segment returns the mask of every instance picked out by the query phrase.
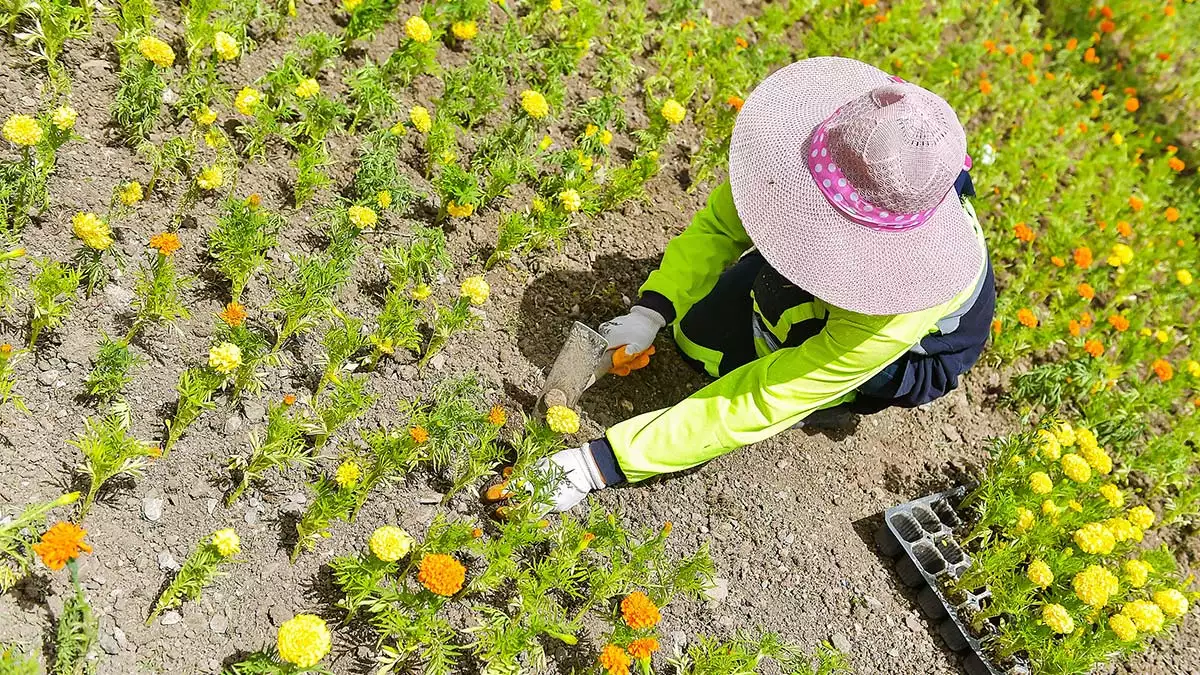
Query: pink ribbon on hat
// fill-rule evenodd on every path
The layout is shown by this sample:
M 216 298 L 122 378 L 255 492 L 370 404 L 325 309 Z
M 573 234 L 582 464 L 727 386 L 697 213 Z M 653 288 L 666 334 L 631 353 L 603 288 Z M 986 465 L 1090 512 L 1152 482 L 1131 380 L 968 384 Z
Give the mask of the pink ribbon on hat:
M 827 128 L 831 121 L 842 111 L 840 107 L 815 129 L 807 160 L 810 174 L 821 192 L 833 207 L 851 221 L 875 229 L 898 232 L 916 228 L 929 220 L 945 198 L 933 207 L 916 213 L 894 213 L 869 203 L 857 191 L 834 161 L 829 149 Z M 971 169 L 972 161 L 968 154 L 964 161 L 964 169 Z M 899 82 L 905 81 L 892 75 L 891 80 Z M 947 195 L 954 190 L 952 186 Z

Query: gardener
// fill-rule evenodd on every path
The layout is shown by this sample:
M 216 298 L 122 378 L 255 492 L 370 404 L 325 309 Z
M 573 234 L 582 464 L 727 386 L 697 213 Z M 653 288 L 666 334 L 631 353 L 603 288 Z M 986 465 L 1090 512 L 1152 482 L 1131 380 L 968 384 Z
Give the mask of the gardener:
M 593 490 L 686 469 L 801 424 L 815 412 L 837 408 L 865 414 L 891 407 L 914 407 L 945 395 L 978 359 L 987 337 L 995 302 L 994 281 L 982 232 L 967 197 L 973 196 L 964 131 L 950 105 L 935 94 L 853 59 L 822 57 L 797 62 L 771 75 L 752 92 L 738 116 L 730 147 L 729 182 L 717 188 L 688 228 L 667 245 L 661 265 L 643 285 L 639 302 L 626 314 L 599 327 L 623 372 L 646 365 L 657 333 L 668 324 L 685 359 L 717 380 L 672 407 L 640 415 L 609 428 L 605 436 L 550 458 L 566 475 L 554 496 L 554 510 L 568 510 Z

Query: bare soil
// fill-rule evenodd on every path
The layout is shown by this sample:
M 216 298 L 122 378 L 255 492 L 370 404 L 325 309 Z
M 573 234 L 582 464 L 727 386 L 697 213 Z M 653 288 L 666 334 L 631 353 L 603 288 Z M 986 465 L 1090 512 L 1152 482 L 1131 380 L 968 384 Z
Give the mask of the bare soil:
M 1017 420 L 997 404 L 1000 375 L 984 370 L 969 376 L 963 389 L 923 409 L 885 411 L 844 432 L 793 431 L 713 461 L 695 471 L 601 493 L 595 499 L 638 524 L 675 523 L 670 545 L 685 553 L 709 541 L 727 596 L 704 604 L 678 602 L 666 608 L 663 628 L 666 651 L 700 633 L 728 637 L 741 629 L 766 628 L 808 648 L 828 639 L 848 653 L 857 673 L 955 673 L 960 668 L 873 546 L 882 508 L 958 483 L 986 458 L 986 438 L 1013 431 Z M 420 536 L 438 509 L 427 475 L 374 496 L 355 524 L 340 527 L 294 565 L 287 563 L 296 517 L 310 498 L 300 474 L 277 476 L 227 510 L 220 502 L 228 485 L 227 459 L 248 450 L 248 434 L 264 425 L 264 403 L 308 386 L 316 345 L 303 339 L 257 398 L 207 412 L 165 460 L 153 463 L 144 477 L 109 490 L 85 523 L 95 552 L 82 558 L 82 579 L 101 620 L 100 673 L 215 673 L 233 656 L 271 644 L 277 625 L 301 610 L 334 616 L 325 564 L 332 556 L 357 549 L 378 524 L 398 524 Z M 417 396 L 443 377 L 475 373 L 510 408 L 529 407 L 570 320 L 595 324 L 623 312 L 668 241 L 703 203 L 704 190 L 686 191 L 686 143 L 680 143 L 651 187 L 651 200 L 603 216 L 572 237 L 565 249 L 489 272 L 494 292 L 483 331 L 456 339 L 424 374 L 409 363 L 385 362 L 369 381 L 378 401 L 359 427 L 394 421 L 397 402 Z M 83 416 L 98 414 L 80 394 L 101 334 L 127 330 L 132 281 L 128 272 L 91 298 L 80 300 L 67 324 L 21 364 L 17 380 L 31 414 L 6 411 L 0 431 L 0 513 L 55 497 L 71 487 L 79 452 L 64 442 L 81 431 Z M 100 34 L 67 49 L 81 139 L 63 147 L 51 186 L 51 207 L 23 235 L 31 259 L 47 255 L 64 261 L 74 247 L 69 222 L 75 211 L 104 211 L 114 184 L 148 177 L 148 164 L 113 139 L 106 120 L 116 84 L 111 25 L 100 24 Z M 211 342 L 213 318 L 227 298 L 206 272 L 203 245 L 217 206 L 210 198 L 186 215 L 180 264 L 197 280 L 187 298 L 193 318 L 145 334 L 135 348 L 149 362 L 136 370 L 128 393 L 137 437 L 156 440 L 176 398 L 174 386 L 182 369 L 201 360 Z M 585 395 L 583 441 L 628 416 L 670 405 L 704 384 L 663 338 L 651 367 L 628 378 L 604 380 Z M 238 528 L 246 561 L 166 622 L 143 623 L 174 562 L 181 562 L 198 539 L 221 527 Z M 49 640 L 66 591 L 66 576 L 43 571 L 0 599 L 0 640 L 39 645 Z M 283 211 L 289 221 L 280 252 L 304 249 L 312 211 L 289 208 L 291 171 L 284 162 L 252 163 L 239 174 L 238 195 L 260 192 L 266 207 Z M 1200 626 L 1189 616 L 1176 639 L 1119 671 L 1162 675 L 1200 671 Z M 43 76 L 12 46 L 0 61 L 0 117 L 36 108 Z M 338 306 L 359 317 L 373 317 L 379 308 L 368 288 L 381 277 L 375 251 L 409 226 L 399 221 L 373 235 Z M 166 228 L 179 192 L 169 191 L 117 225 L 118 247 L 129 262 L 141 259 L 147 237 Z M 495 236 L 495 211 L 477 217 L 448 235 L 458 268 L 477 270 Z M 226 82 L 251 82 L 286 47 L 266 41 L 227 72 Z M 336 632 L 332 668 L 337 673 L 359 672 L 372 657 L 372 644 L 351 644 Z M 335 140 L 334 184 L 346 184 L 356 140 Z M 17 345 L 26 341 L 24 314 L 8 314 L 0 338 Z M 485 519 L 480 505 L 461 495 L 446 507 L 457 514 Z M 246 304 L 258 309 L 270 298 L 264 277 L 252 282 Z M 395 24 L 382 32 L 368 51 L 377 57 L 399 38 Z M 428 103 L 438 86 L 428 77 L 416 85 L 412 102 Z M 165 500 L 159 521 L 144 518 L 144 502 Z M 334 30 L 326 12 L 304 12 L 303 18 L 321 27 Z M 720 16 L 741 17 L 744 7 L 716 2 Z M 173 9 L 160 18 L 163 33 L 176 33 Z M 416 186 L 424 186 L 417 172 L 405 166 Z

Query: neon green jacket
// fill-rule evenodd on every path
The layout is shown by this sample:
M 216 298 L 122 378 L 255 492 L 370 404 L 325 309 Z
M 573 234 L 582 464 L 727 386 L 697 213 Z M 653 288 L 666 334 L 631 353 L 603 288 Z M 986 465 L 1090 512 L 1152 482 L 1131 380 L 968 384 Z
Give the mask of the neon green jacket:
M 937 322 L 971 300 L 974 284 L 946 303 L 920 312 L 887 316 L 871 316 L 848 311 L 817 301 L 818 310 L 828 315 L 824 331 L 798 345 L 773 351 L 731 372 L 672 407 L 639 415 L 609 428 L 606 434 L 623 473 L 630 482 L 690 468 L 740 447 L 763 440 L 790 428 L 814 411 L 854 399 L 854 390 L 937 329 Z M 660 268 L 651 274 L 640 292 L 654 291 L 670 299 L 676 311 L 676 323 L 713 288 L 722 272 L 753 245 L 737 214 L 728 182 L 712 191 L 706 208 L 698 212 L 690 226 L 667 245 Z M 977 221 L 979 244 L 985 246 Z M 973 210 L 964 200 L 968 212 L 974 220 Z M 676 339 L 687 340 L 677 329 Z

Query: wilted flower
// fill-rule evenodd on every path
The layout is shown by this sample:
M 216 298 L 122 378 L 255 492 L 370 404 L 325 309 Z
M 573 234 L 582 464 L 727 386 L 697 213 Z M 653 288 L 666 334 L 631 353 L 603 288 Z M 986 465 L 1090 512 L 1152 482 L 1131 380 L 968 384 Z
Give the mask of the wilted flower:
M 578 191 L 574 189 L 567 189 L 562 191 L 558 195 L 558 199 L 564 211 L 569 212 L 574 212 L 579 210 L 582 205 L 582 199 Z
M 215 164 L 203 169 L 197 179 L 197 185 L 204 190 L 214 190 L 222 186 L 224 182 L 224 178 L 223 171 L 220 165 Z
M 140 202 L 144 197 L 144 192 L 141 184 L 135 180 L 122 185 L 118 190 L 118 197 L 124 206 L 131 206 Z

